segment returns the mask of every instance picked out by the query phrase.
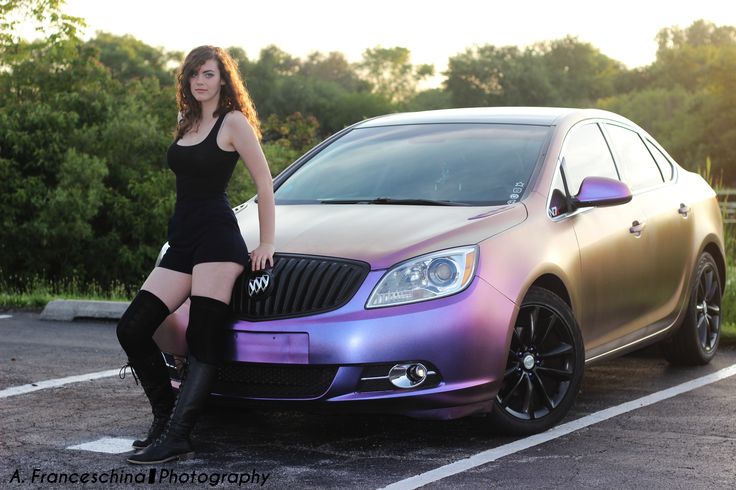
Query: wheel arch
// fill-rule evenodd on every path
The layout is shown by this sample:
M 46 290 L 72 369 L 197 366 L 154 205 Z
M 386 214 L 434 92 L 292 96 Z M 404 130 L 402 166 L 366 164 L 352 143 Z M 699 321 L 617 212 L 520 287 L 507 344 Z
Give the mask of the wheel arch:
M 723 254 L 721 249 L 715 241 L 710 241 L 703 247 L 702 252 L 708 252 L 712 256 L 716 263 L 722 290 L 725 289 L 726 281 L 726 265 L 725 258 Z
M 559 297 L 569 306 L 572 311 L 575 311 L 568 289 L 563 281 L 557 275 L 550 273 L 545 273 L 532 282 L 529 288 L 536 286 L 547 290 L 553 293 Z

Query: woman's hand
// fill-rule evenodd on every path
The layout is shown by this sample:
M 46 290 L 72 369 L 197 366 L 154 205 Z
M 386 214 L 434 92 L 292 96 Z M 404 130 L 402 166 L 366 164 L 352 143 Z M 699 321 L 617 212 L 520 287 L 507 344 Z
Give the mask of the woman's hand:
M 267 263 L 271 267 L 273 267 L 273 256 L 275 252 L 274 244 L 262 243 L 250 253 L 252 271 L 262 270 L 267 267 Z

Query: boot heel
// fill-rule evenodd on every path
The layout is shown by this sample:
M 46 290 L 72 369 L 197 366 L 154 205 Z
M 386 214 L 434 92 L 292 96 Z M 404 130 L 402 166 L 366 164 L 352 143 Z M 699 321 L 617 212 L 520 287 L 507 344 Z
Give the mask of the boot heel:
M 189 451 L 181 454 L 169 455 L 157 460 L 152 460 L 140 461 L 132 458 L 128 458 L 127 461 L 132 464 L 143 465 L 159 464 L 177 460 L 187 459 L 195 455 L 194 451 Z

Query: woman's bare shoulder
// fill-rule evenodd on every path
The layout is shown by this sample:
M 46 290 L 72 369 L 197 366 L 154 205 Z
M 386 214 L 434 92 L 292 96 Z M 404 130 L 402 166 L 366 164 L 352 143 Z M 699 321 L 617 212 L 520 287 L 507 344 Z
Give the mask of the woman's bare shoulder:
M 225 117 L 224 122 L 228 122 L 232 124 L 234 122 L 238 124 L 245 122 L 247 123 L 247 119 L 245 115 L 241 111 L 237 110 L 233 110 L 227 113 L 226 113 Z
M 252 126 L 243 112 L 237 110 L 233 110 L 226 114 L 223 123 L 228 127 L 233 129 L 237 133 L 244 131 L 253 132 Z

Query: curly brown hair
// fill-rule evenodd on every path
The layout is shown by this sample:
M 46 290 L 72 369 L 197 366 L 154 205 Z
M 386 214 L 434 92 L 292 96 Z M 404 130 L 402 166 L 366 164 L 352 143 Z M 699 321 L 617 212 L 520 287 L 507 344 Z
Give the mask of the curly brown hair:
M 259 139 L 261 135 L 260 125 L 254 104 L 240 75 L 237 64 L 227 52 L 221 48 L 213 46 L 205 45 L 193 49 L 186 57 L 182 66 L 177 74 L 177 102 L 180 112 L 180 117 L 175 134 L 177 139 L 182 137 L 185 133 L 195 125 L 202 115 L 201 105 L 194 97 L 191 91 L 189 80 L 207 60 L 213 60 L 217 62 L 221 78 L 224 84 L 221 88 L 219 102 L 213 116 L 217 116 L 235 110 L 241 111 L 250 123 Z

